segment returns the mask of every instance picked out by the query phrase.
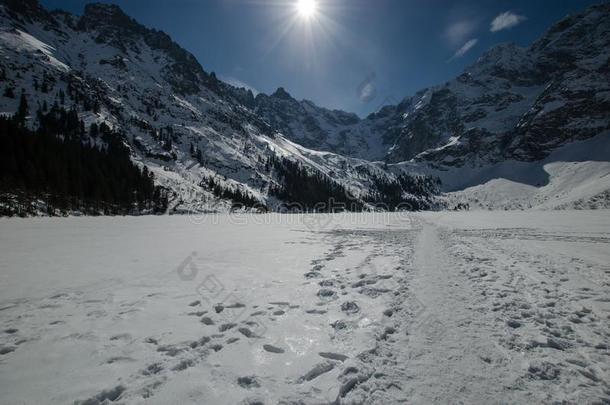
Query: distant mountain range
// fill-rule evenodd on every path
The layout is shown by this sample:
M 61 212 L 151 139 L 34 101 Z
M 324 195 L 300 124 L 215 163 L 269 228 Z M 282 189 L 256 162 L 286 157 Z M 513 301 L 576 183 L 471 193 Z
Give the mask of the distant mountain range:
M 447 204 L 439 195 L 438 175 L 446 182 L 447 174 L 466 168 L 480 168 L 506 161 L 539 162 L 559 147 L 610 131 L 610 3 L 601 4 L 558 22 L 528 49 L 505 43 L 489 50 L 462 74 L 447 83 L 424 90 L 363 119 L 351 113 L 317 107 L 313 102 L 296 100 L 282 87 L 269 96 L 229 85 L 203 69 L 194 56 L 175 43 L 166 33 L 142 26 L 113 4 L 88 4 L 80 17 L 61 11 L 47 11 L 35 0 L 0 0 L 0 111 L 7 116 L 18 111 L 22 88 L 31 110 L 25 125 L 36 128 L 38 112 L 55 107 L 76 110 L 85 128 L 104 122 L 122 136 L 134 162 L 154 173 L 155 183 L 169 191 L 169 212 L 225 210 L 235 203 L 283 210 L 286 203 L 297 203 L 308 210 L 325 210 L 314 203 L 330 200 L 362 209 L 367 207 L 429 209 Z M 83 141 L 101 143 L 83 132 Z
M 388 106 L 362 120 L 351 114 L 319 108 L 308 101 L 297 102 L 282 89 L 270 96 L 259 95 L 254 102 L 254 111 L 278 128 L 292 140 L 314 149 L 326 150 L 350 156 L 393 163 L 412 160 L 451 166 L 478 165 L 510 158 L 526 161 L 542 159 L 559 146 L 575 140 L 586 139 L 610 130 L 610 3 L 590 7 L 581 13 L 567 18 L 554 25 L 537 41 L 526 49 L 512 44 L 501 44 L 486 52 L 462 74 L 449 82 L 423 90 L 393 106 Z

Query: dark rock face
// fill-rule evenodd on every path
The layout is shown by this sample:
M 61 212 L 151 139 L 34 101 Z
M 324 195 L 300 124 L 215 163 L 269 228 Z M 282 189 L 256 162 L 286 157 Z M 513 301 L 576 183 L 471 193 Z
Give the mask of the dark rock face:
M 307 147 L 315 149 L 330 150 L 341 152 L 344 147 L 341 143 L 340 137 L 332 138 L 346 127 L 356 124 L 360 121 L 356 115 L 340 111 L 322 108 L 307 100 L 298 101 L 291 96 L 284 88 L 280 87 L 271 95 L 260 94 L 256 96 L 253 107 L 255 112 L 290 139 Z
M 55 25 L 54 20 L 49 12 L 42 7 L 38 0 L 0 0 L 0 4 L 6 7 L 8 12 L 16 21 L 25 22 L 39 21 L 44 24 L 47 28 L 51 28 Z

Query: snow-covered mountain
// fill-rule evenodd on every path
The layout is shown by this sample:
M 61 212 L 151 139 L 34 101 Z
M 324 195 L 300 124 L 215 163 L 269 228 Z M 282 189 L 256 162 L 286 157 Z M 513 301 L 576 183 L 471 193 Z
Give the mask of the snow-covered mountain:
M 362 120 L 334 111 L 316 108 L 308 101 L 297 102 L 281 91 L 270 97 L 260 96 L 259 114 L 277 125 L 291 139 L 315 149 L 327 150 L 352 156 L 395 163 L 412 159 L 444 166 L 479 166 L 512 158 L 525 161 L 541 160 L 559 146 L 577 140 L 586 139 L 610 130 L 610 3 L 604 3 L 568 17 L 554 25 L 537 41 L 526 49 L 513 44 L 501 44 L 489 50 L 459 76 L 441 85 L 422 90 L 393 106 L 388 106 Z
M 283 88 L 279 88 L 272 95 L 258 94 L 255 99 L 254 104 L 255 112 L 293 141 L 312 149 L 328 151 L 348 156 L 370 160 L 381 160 L 387 151 L 388 146 L 379 141 L 379 130 L 384 127 L 375 122 L 380 128 L 371 128 L 372 122 L 362 121 L 357 115 L 338 110 L 331 110 L 317 106 L 313 102 L 306 100 L 297 101 Z
M 36 109 L 42 110 L 56 104 L 77 110 L 87 129 L 91 123 L 104 122 L 125 134 L 125 141 L 132 150 L 132 158 L 152 171 L 158 183 L 172 190 L 172 209 L 226 209 L 232 202 L 258 203 L 275 210 L 281 202 L 301 202 L 287 192 L 288 168 L 301 167 L 300 178 L 302 190 L 320 193 L 320 202 L 334 196 L 362 205 L 386 202 L 388 185 L 393 189 L 392 199 L 412 203 L 419 207 L 431 206 L 435 187 L 433 180 L 400 172 L 384 170 L 383 164 L 345 157 L 333 153 L 313 151 L 288 140 L 280 132 L 290 129 L 273 120 L 268 121 L 255 112 L 264 109 L 268 99 L 282 99 L 282 93 L 254 98 L 251 92 L 228 85 L 204 70 L 196 59 L 162 32 L 144 27 L 128 16 L 116 5 L 88 4 L 80 17 L 60 11 L 47 12 L 36 0 L 2 0 L 0 4 L 0 74 L 2 89 L 0 112 L 10 115 L 17 110 L 22 88 L 31 107 L 28 125 L 36 127 Z M 342 122 L 355 121 L 354 116 L 346 113 L 334 113 L 337 120 Z
M 35 0 L 0 0 L 0 113 L 11 114 L 17 111 L 21 89 L 25 89 L 31 108 L 28 125 L 36 126 L 36 111 L 57 103 L 67 108 L 76 108 L 86 127 L 102 121 L 125 134 L 125 142 L 132 151 L 132 159 L 155 173 L 156 182 L 171 190 L 173 210 L 225 210 L 234 202 L 258 203 L 274 210 L 282 203 L 298 200 L 288 189 L 304 194 L 320 193 L 320 200 L 342 196 L 360 205 L 405 201 L 421 209 L 437 206 L 435 177 L 442 179 L 442 190 L 454 192 L 477 186 L 473 199 L 467 190 L 456 201 L 475 203 L 481 196 L 502 195 L 499 187 L 484 188 L 493 173 L 510 182 L 515 178 L 505 175 L 524 162 L 536 162 L 535 167 L 546 167 L 557 148 L 570 148 L 573 142 L 595 138 L 604 146 L 610 129 L 610 4 L 604 3 L 558 22 L 528 49 L 505 43 L 488 51 L 458 77 L 443 84 L 423 90 L 362 120 L 352 113 L 322 108 L 307 100 L 296 101 L 283 87 L 270 95 L 258 94 L 226 84 L 202 68 L 198 61 L 163 32 L 144 27 L 113 5 L 89 4 L 80 17 L 59 11 L 48 12 Z M 524 181 L 525 186 L 543 187 L 553 182 L 552 190 L 562 190 L 574 182 L 567 169 Z M 566 201 L 565 196 L 551 194 L 541 200 L 512 202 L 507 205 L 473 204 L 488 207 L 560 206 L 547 203 L 547 199 Z M 606 194 L 605 182 L 595 181 L 588 193 L 570 195 L 569 204 Z M 593 164 L 585 170 L 594 177 L 604 178 L 604 166 Z M 578 162 L 601 161 L 580 151 Z M 290 174 L 296 167 L 304 169 L 296 177 Z M 287 182 L 302 182 L 301 188 Z
M 459 76 L 441 85 L 422 90 L 395 105 L 386 107 L 364 119 L 352 122 L 329 120 L 336 112 L 313 108 L 309 102 L 283 98 L 277 109 L 259 111 L 268 120 L 283 119 L 280 126 L 291 139 L 317 149 L 334 151 L 345 155 L 389 162 L 389 168 L 406 167 L 440 177 L 443 191 L 448 192 L 448 207 L 463 206 L 498 209 L 609 207 L 610 136 L 610 3 L 604 3 L 567 17 L 553 26 L 538 40 L 527 48 L 502 43 L 486 52 Z
M 418 100 L 412 100 L 413 109 L 402 113 L 408 115 L 399 132 L 400 136 L 390 154 L 390 160 L 397 161 L 415 157 L 419 160 L 433 161 L 452 166 L 477 165 L 483 162 L 494 162 L 512 158 L 523 161 L 532 161 L 544 158 L 554 149 L 569 142 L 590 138 L 610 129 L 610 80 L 608 67 L 610 58 L 610 3 L 592 7 L 579 14 L 566 18 L 550 28 L 544 36 L 527 49 L 511 44 L 497 46 L 486 53 L 455 80 L 429 90 Z M 421 143 L 423 148 L 413 147 Z

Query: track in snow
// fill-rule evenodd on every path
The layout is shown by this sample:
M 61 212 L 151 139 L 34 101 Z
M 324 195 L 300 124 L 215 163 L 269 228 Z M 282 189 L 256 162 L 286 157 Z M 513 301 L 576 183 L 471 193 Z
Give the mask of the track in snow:
M 388 214 L 351 216 L 269 216 L 253 218 L 218 217 L 218 223 L 192 224 L 182 217 L 125 219 L 10 220 L 2 224 L 0 266 L 2 277 L 0 315 L 4 328 L 0 336 L 0 403 L 71 403 L 75 401 L 118 403 L 253 403 L 358 404 L 427 403 L 580 403 L 608 401 L 610 289 L 608 213 L 602 212 Z

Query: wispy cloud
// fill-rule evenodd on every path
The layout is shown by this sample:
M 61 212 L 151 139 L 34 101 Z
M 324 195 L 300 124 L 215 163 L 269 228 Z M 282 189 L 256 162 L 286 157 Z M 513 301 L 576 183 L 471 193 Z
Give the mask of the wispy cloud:
M 453 59 L 458 58 L 463 56 L 474 47 L 475 47 L 478 42 L 478 39 L 474 38 L 469 40 L 461 47 L 456 51 L 452 58 Z
M 469 37 L 476 27 L 476 23 L 472 21 L 468 20 L 461 20 L 455 22 L 448 26 L 445 35 L 450 44 L 454 46 L 463 43 Z
M 491 23 L 490 32 L 497 32 L 502 30 L 509 29 L 519 24 L 527 19 L 525 16 L 519 15 L 510 11 L 505 11 L 507 12 L 502 13 L 495 17 Z
M 255 96 L 260 93 L 257 89 L 242 81 L 241 80 L 231 76 L 221 76 L 220 79 L 226 83 L 238 88 L 244 88 L 247 90 L 251 90 Z

